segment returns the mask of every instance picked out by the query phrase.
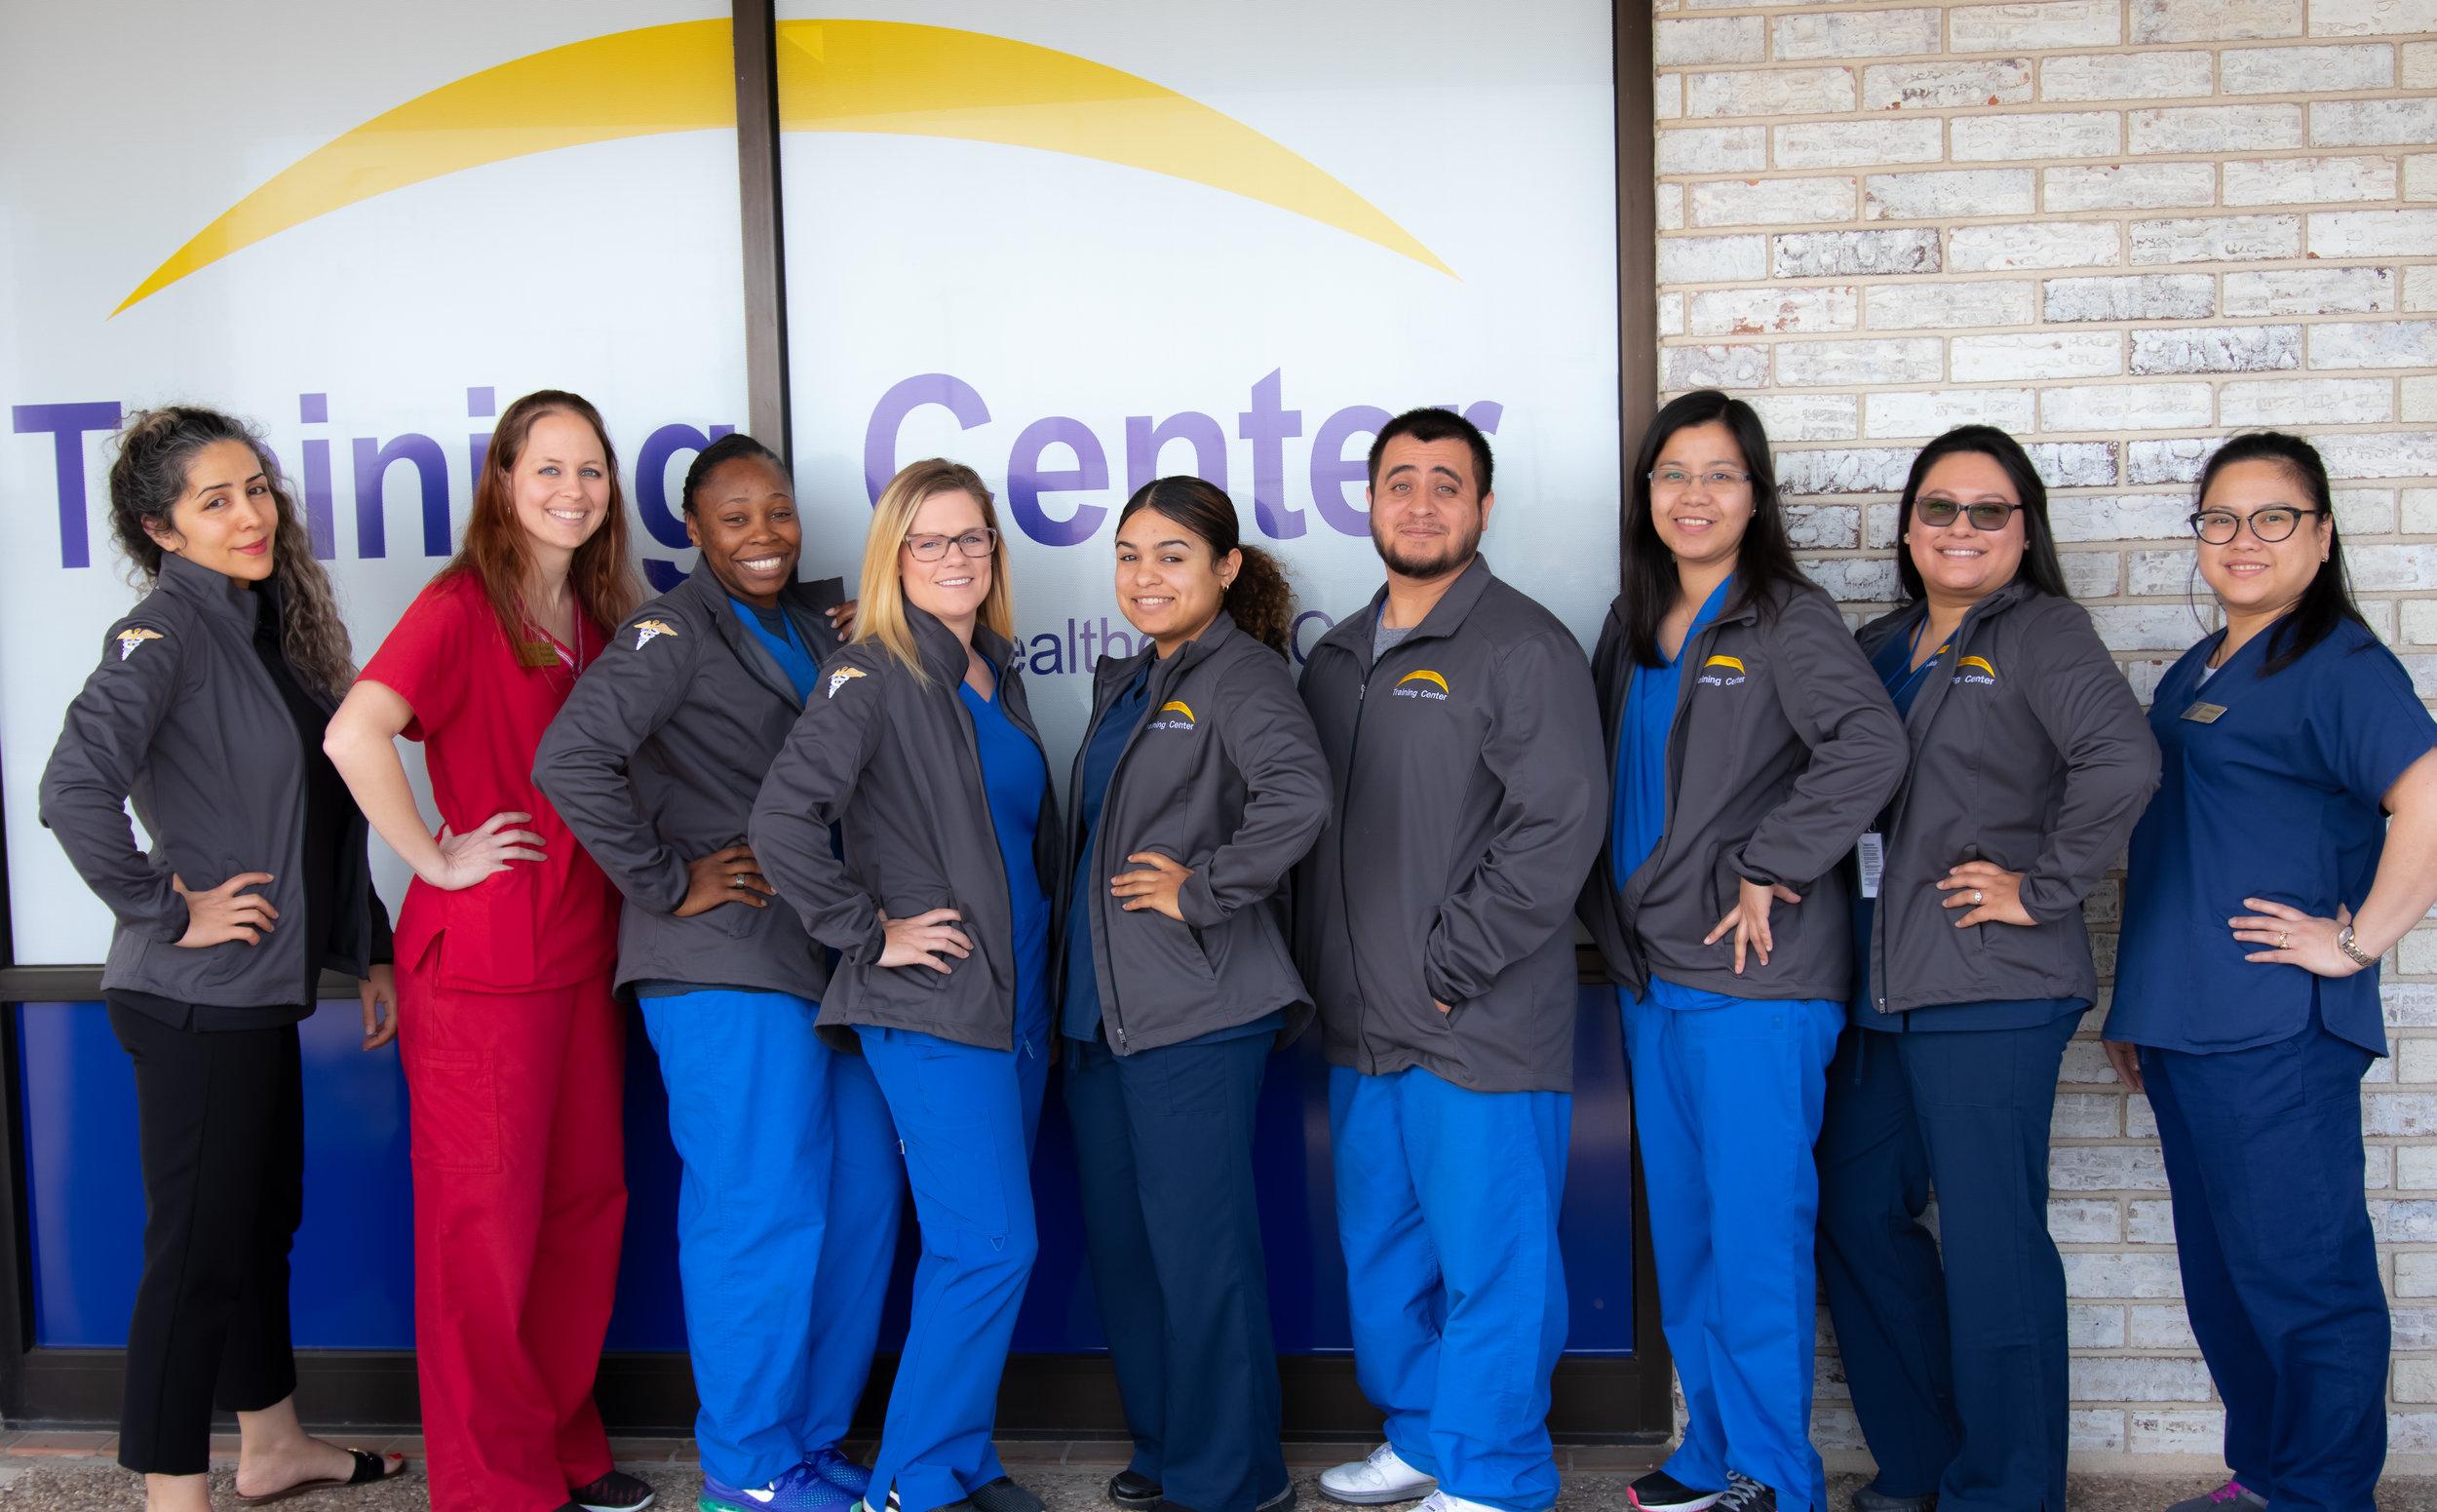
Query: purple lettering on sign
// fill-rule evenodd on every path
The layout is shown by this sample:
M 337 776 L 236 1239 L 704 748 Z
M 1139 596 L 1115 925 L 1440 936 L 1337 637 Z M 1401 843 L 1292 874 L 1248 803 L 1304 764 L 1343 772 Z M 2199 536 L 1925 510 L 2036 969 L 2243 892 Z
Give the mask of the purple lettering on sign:
M 1302 436 L 1300 411 L 1282 409 L 1282 369 L 1275 369 L 1252 387 L 1252 408 L 1239 414 L 1238 437 L 1252 443 L 1255 479 L 1255 515 L 1259 528 L 1271 538 L 1290 539 L 1303 535 L 1308 524 L 1300 511 L 1287 509 L 1284 497 L 1283 440 Z
M 698 451 L 736 429 L 731 425 L 712 425 L 707 432 L 686 424 L 675 423 L 659 427 L 647 437 L 638 454 L 636 476 L 638 513 L 650 536 L 668 549 L 684 550 L 691 545 L 681 515 L 683 500 L 676 511 L 670 508 L 666 474 L 670 460 L 681 451 Z
M 1305 610 L 1295 617 L 1290 628 L 1290 643 L 1296 662 L 1300 666 L 1306 659 L 1305 628 L 1308 622 L 1319 621 L 1319 627 L 1312 637 L 1313 643 L 1336 623 L 1333 617 L 1320 610 Z M 1383 415 L 1381 423 L 1388 417 Z
M 1219 422 L 1208 414 L 1186 410 L 1154 425 L 1150 415 L 1130 416 L 1126 419 L 1127 487 L 1129 496 L 1159 476 L 1159 456 L 1169 442 L 1184 441 L 1192 446 L 1195 456 L 1194 474 L 1223 491 L 1228 488 L 1227 441 Z
M 13 422 L 15 434 L 48 434 L 53 436 L 61 566 L 81 569 L 91 564 L 86 517 L 86 470 L 82 437 L 89 432 L 114 430 L 122 416 L 122 406 L 115 401 L 76 404 L 13 406 Z
M 1040 495 L 1047 492 L 1093 491 L 1108 487 L 1105 454 L 1093 432 L 1079 421 L 1055 415 L 1031 423 L 1018 438 L 1008 463 L 1007 500 L 1016 523 L 1028 537 L 1051 547 L 1077 545 L 1091 538 L 1108 512 L 1102 506 L 1078 502 L 1071 516 L 1064 520 L 1051 519 L 1040 507 Z M 1053 445 L 1064 445 L 1073 450 L 1078 465 L 1071 469 L 1048 471 L 1041 466 L 1042 453 Z
M 949 374 L 930 373 L 908 378 L 891 387 L 877 403 L 868 424 L 864 451 L 864 465 L 870 501 L 876 505 L 888 482 L 897 473 L 896 446 L 898 434 L 907 416 L 915 409 L 933 404 L 948 408 L 965 430 L 989 422 L 990 413 L 977 390 Z
M 424 550 L 427 557 L 445 557 L 449 554 L 450 532 L 448 485 L 445 459 L 439 444 L 428 436 L 408 433 L 382 445 L 374 438 L 356 438 L 353 442 L 356 509 L 360 558 L 376 559 L 385 557 L 384 485 L 388 469 L 396 462 L 406 461 L 414 467 L 420 484 Z
M 1374 435 L 1393 418 L 1386 410 L 1372 406 L 1356 406 L 1337 410 L 1324 422 L 1314 439 L 1310 466 L 1310 482 L 1315 503 L 1324 521 L 1334 529 L 1350 536 L 1365 537 L 1369 531 L 1369 506 L 1357 507 L 1346 500 L 1345 485 L 1357 482 L 1368 483 L 1368 453 L 1347 459 L 1342 453 L 1346 443 L 1355 435 Z
M 329 442 L 325 439 L 307 439 L 302 446 L 307 519 L 314 555 L 319 561 L 336 560 L 334 499 Z

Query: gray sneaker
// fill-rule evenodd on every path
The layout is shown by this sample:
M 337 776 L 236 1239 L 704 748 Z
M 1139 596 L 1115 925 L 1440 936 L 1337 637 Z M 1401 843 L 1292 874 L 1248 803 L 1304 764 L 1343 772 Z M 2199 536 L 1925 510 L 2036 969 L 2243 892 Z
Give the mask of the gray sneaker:
M 2264 1496 L 2230 1479 L 2224 1486 L 2215 1491 L 2171 1504 L 2165 1512 L 2265 1512 L 2268 1503 Z
M 1933 1512 L 1938 1500 L 1936 1492 L 1916 1496 L 1895 1496 L 1878 1491 L 1874 1483 L 1854 1491 L 1850 1503 L 1856 1512 Z

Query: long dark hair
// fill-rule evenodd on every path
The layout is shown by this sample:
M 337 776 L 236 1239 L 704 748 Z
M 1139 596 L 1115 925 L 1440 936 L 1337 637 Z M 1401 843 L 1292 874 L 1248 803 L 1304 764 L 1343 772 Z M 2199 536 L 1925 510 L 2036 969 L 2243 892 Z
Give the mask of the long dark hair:
M 1268 552 L 1240 542 L 1238 516 L 1228 495 L 1207 481 L 1190 475 L 1156 479 L 1135 491 L 1121 511 L 1118 527 L 1147 507 L 1207 542 L 1216 561 L 1234 551 L 1242 552 L 1242 567 L 1224 593 L 1223 606 L 1239 628 L 1283 655 L 1287 655 L 1296 603 L 1282 563 Z
M 2329 552 L 2294 607 L 2269 630 L 2259 677 L 2264 678 L 2285 670 L 2326 638 L 2341 620 L 2369 629 L 2354 601 L 2326 469 L 2316 448 L 2298 436 L 2274 431 L 2242 433 L 2228 440 L 2206 461 L 2194 493 L 2194 512 L 2204 508 L 2210 485 L 2224 467 L 2244 461 L 2269 461 L 2279 466 L 2309 495 L 2310 503 L 2327 523 Z
M 570 414 L 590 425 L 600 443 L 607 474 L 607 519 L 573 554 L 568 583 L 580 613 L 601 627 L 616 627 L 643 597 L 629 549 L 626 509 L 615 452 L 597 408 L 582 397 L 563 391 L 542 389 L 514 401 L 497 422 L 475 485 L 472 510 L 459 550 L 438 576 L 464 574 L 479 584 L 511 644 L 521 646 L 533 638 L 525 597 L 531 565 L 524 531 L 515 513 L 513 475 L 535 423 L 551 413 Z M 555 667 L 558 661 L 545 652 L 538 665 Z
M 681 513 L 691 518 L 696 512 L 697 494 L 708 483 L 712 474 L 727 462 L 742 458 L 764 460 L 785 479 L 789 475 L 786 465 L 772 450 L 750 435 L 740 432 L 732 432 L 716 439 L 697 452 L 684 479 L 681 490 Z
M 2025 523 L 2026 552 L 2016 574 L 2038 592 L 2060 598 L 2070 598 L 2055 547 L 2044 483 L 2020 444 L 2007 433 L 1990 425 L 1970 424 L 1953 428 L 1923 446 L 1915 460 L 1902 494 L 1898 520 L 1909 527 L 1917 496 L 1936 461 L 1957 453 L 1981 454 L 1994 460 L 2008 476 L 2020 504 Z M 1900 540 L 1897 556 L 1899 578 L 1909 602 L 1923 599 L 1926 588 L 1909 550 Z
M 188 472 L 200 451 L 222 441 L 239 443 L 252 451 L 277 509 L 273 545 L 274 576 L 283 590 L 282 646 L 289 663 L 305 680 L 337 698 L 346 694 L 356 676 L 349 634 L 339 614 L 328 575 L 314 554 L 310 533 L 265 443 L 245 420 L 201 407 L 167 406 L 127 414 L 120 427 L 109 478 L 111 530 L 118 545 L 148 587 L 158 579 L 164 550 L 144 526 L 174 533 L 174 510 L 188 488 Z
M 1689 426 L 1721 421 L 1733 437 L 1749 473 L 1754 510 L 1738 546 L 1734 575 L 1737 587 L 1722 612 L 1754 608 L 1766 620 L 1776 617 L 1782 590 L 1809 587 L 1795 562 L 1778 495 L 1770 448 L 1762 422 L 1750 405 L 1712 388 L 1686 393 L 1663 407 L 1646 431 L 1628 484 L 1620 530 L 1620 576 L 1629 647 L 1636 661 L 1644 667 L 1663 667 L 1667 660 L 1660 648 L 1660 625 L 1682 590 L 1673 556 L 1658 536 L 1651 514 L 1649 475 L 1661 450 L 1677 432 Z

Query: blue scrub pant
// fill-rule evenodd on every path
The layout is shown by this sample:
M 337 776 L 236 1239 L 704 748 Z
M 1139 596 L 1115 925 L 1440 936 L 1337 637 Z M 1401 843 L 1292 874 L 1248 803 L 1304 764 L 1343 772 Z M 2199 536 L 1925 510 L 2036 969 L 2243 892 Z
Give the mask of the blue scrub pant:
M 2049 1139 L 2062 1055 L 2080 1019 L 2076 1012 L 2033 1027 L 1893 1033 L 1848 1027 L 1828 1073 L 1825 1116 L 1816 1150 L 1820 1186 L 1817 1257 L 1856 1413 L 1877 1466 L 1876 1490 L 1893 1496 L 1938 1495 L 1943 1512 L 2065 1512 L 2069 1412 L 2067 1302 L 2063 1264 L 2047 1228 Z M 1934 1185 L 1940 1217 L 1936 1238 L 1918 1222 Z
M 1005 1360 L 1037 1248 L 1028 1164 L 1047 1074 L 1045 1002 L 1020 1030 L 1014 1051 L 989 1050 L 909 1030 L 856 1026 L 867 1059 L 886 1100 L 905 1156 L 921 1236 L 909 1331 L 892 1391 L 870 1486 L 876 1503 L 894 1487 L 904 1512 L 926 1512 L 964 1499 L 968 1492 L 1006 1475 L 990 1441 Z
M 2187 1315 L 2225 1409 L 2224 1457 L 2235 1478 L 2277 1509 L 2360 1509 L 2371 1505 L 2386 1449 L 2385 1379 L 2391 1329 L 2363 1191 L 2359 1082 L 2372 1058 L 2367 1050 L 2327 1033 L 2314 1019 L 2293 1038 L 2250 1050 L 2205 1055 L 2142 1048 L 2141 1069 L 2164 1148 Z
M 1564 1347 L 1568 1318 L 1558 1225 L 1572 1110 L 1571 1095 L 1553 1092 L 1482 1093 L 1459 1088 L 1418 1067 L 1380 1076 L 1333 1066 L 1330 1108 L 1336 1209 L 1347 1278 L 1358 1385 L 1386 1417 L 1386 1439 L 1409 1464 L 1436 1477 L 1445 1493 L 1511 1512 L 1539 1512 L 1554 1505 L 1560 1486 L 1546 1424 L 1551 1372 Z
M 782 993 L 706 990 L 639 1001 L 668 1092 L 672 1140 L 683 1164 L 677 1210 L 678 1262 L 699 1409 L 696 1432 L 706 1473 L 732 1487 L 757 1487 L 844 1435 L 869 1375 L 902 1208 L 901 1165 L 886 1105 L 861 1058 L 833 1053 L 815 1035 L 816 1003 Z
M 1180 1044 L 1115 1057 L 1102 1041 L 1069 1042 L 1064 1092 L 1075 1137 L 1086 1242 L 1096 1295 L 1135 1449 L 1130 1469 L 1163 1486 L 1170 1502 L 1196 1512 L 1248 1512 L 1290 1484 L 1280 1446 L 1280 1390 L 1252 1156 L 1255 1114 L 1273 1035 L 1263 1034 L 1205 1044 Z
M 1685 1398 L 1688 1419 L 1683 1444 L 1663 1467 L 1678 1481 L 1701 1491 L 1724 1491 L 1731 1470 L 1775 1490 L 1779 1507 L 1825 1509 L 1824 1467 L 1809 1439 L 1817 1332 L 1813 1237 L 1819 1191 L 1812 1146 L 1821 1127 L 1826 1071 L 1845 1016 L 1842 1004 L 1825 1000 L 1748 1000 L 1707 994 L 1714 1007 L 1675 1009 L 1627 1000 L 1622 1010 L 1664 1330 Z

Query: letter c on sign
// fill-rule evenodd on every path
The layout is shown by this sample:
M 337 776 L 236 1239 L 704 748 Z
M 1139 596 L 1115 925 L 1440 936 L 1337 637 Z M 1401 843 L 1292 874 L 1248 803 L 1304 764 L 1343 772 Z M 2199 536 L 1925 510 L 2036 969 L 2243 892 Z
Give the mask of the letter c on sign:
M 972 386 L 949 374 L 933 373 L 907 378 L 890 388 L 877 403 L 868 425 L 864 452 L 864 462 L 870 501 L 875 505 L 889 481 L 897 473 L 896 443 L 903 422 L 911 411 L 929 404 L 947 407 L 964 430 L 990 422 L 990 415 L 981 396 Z

